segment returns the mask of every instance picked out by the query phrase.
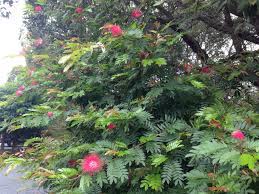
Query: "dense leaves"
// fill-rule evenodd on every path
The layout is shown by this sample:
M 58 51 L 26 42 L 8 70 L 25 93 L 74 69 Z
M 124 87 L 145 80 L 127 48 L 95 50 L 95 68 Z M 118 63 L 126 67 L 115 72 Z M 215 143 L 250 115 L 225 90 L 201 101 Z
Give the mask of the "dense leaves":
M 242 42 L 251 36 L 246 31 L 229 36 L 228 31 L 222 36 L 214 30 L 209 31 L 204 24 L 209 19 L 216 22 L 221 19 L 220 23 L 227 19 L 225 9 L 236 6 L 245 13 L 247 9 L 257 9 L 254 1 L 129 1 L 114 0 L 82 1 L 67 1 L 41 0 L 27 2 L 27 7 L 25 23 L 30 33 L 24 43 L 26 53 L 27 65 L 11 76 L 9 82 L 1 89 L 0 115 L 2 130 L 20 132 L 34 129 L 43 130 L 40 137 L 29 139 L 25 142 L 25 152 L 17 155 L 2 155 L 3 164 L 12 169 L 18 165 L 23 166 L 26 178 L 35 180 L 49 192 L 60 193 L 157 193 L 254 193 L 259 190 L 256 186 L 258 181 L 259 163 L 258 115 L 256 111 L 256 96 L 258 92 L 256 85 L 258 59 L 257 52 L 238 50 L 238 43 L 229 51 L 230 57 L 218 52 L 236 38 Z M 244 14 L 242 22 L 247 23 L 251 21 Z M 252 33 L 256 25 L 248 29 Z M 15 105 L 22 108 L 11 109 Z M 206 50 L 200 47 L 204 43 Z

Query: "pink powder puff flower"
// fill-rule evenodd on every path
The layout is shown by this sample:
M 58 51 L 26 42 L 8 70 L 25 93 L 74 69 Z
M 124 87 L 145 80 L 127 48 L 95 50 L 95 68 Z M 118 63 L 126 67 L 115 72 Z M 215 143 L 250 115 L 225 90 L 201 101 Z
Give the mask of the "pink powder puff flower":
M 210 74 L 212 71 L 210 67 L 209 66 L 205 66 L 201 68 L 201 72 L 205 74 Z
M 82 167 L 83 172 L 87 173 L 92 176 L 93 176 L 93 174 L 101 171 L 103 167 L 104 163 L 103 161 L 98 154 L 90 154 L 86 156 L 85 156 L 83 160 Z
M 107 125 L 107 128 L 110 130 L 112 130 L 116 128 L 117 126 L 113 123 L 109 123 L 111 124 Z
M 16 93 L 17 98 L 18 97 L 22 96 L 23 92 L 21 90 L 17 90 Z
M 231 138 L 242 140 L 246 137 L 245 136 L 243 132 L 239 130 L 235 130 L 237 131 L 232 132 L 231 136 L 233 137 Z
M 133 11 L 132 9 L 131 16 L 132 18 L 137 19 L 143 15 L 142 11 L 139 9 L 134 9 Z
M 25 86 L 23 85 L 19 87 L 18 90 L 23 91 L 25 90 Z
M 118 37 L 122 35 L 123 33 L 123 32 L 120 26 L 118 25 L 112 25 L 109 30 L 111 31 L 113 37 Z
M 83 13 L 84 9 L 81 7 L 77 7 L 75 10 L 76 13 L 79 14 Z
M 41 38 L 37 38 L 36 40 L 35 38 L 34 45 L 34 46 L 38 47 L 42 45 L 43 43 L 43 39 Z
M 38 5 L 34 7 L 34 11 L 36 12 L 40 12 L 44 9 L 39 5 Z
M 53 117 L 54 113 L 52 112 L 48 112 L 47 115 L 49 118 Z

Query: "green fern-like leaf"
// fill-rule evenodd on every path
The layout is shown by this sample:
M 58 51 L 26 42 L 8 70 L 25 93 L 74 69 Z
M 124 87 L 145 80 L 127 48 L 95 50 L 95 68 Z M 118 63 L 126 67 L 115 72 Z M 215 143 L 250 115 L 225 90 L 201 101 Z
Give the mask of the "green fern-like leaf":
M 145 159 L 146 159 L 144 151 L 141 148 L 137 147 L 135 148 L 133 148 L 129 150 L 127 150 L 128 154 L 126 158 L 125 159 L 126 165 L 127 163 L 130 167 L 134 161 L 136 165 L 140 165 L 141 164 L 145 166 Z
M 96 146 L 91 149 L 92 151 L 100 153 L 98 152 L 105 152 L 109 150 L 117 150 L 117 147 L 115 143 L 105 140 L 101 141 L 96 142 Z
M 154 142 L 149 142 L 145 144 L 146 148 L 146 150 L 148 153 L 155 154 L 161 153 L 162 145 L 162 143 L 161 142 L 157 142 L 153 141 Z
M 156 88 L 152 88 L 152 90 L 151 91 L 147 93 L 146 97 L 151 99 L 155 99 L 162 94 L 164 89 L 160 87 Z
M 89 144 L 82 144 L 78 145 L 71 145 L 71 147 L 68 147 L 70 148 L 64 151 L 64 154 L 68 155 L 68 154 L 72 156 L 79 155 L 79 154 L 88 152 L 89 150 L 92 146 Z
M 249 140 L 245 142 L 245 146 L 249 149 L 254 150 L 257 152 L 259 152 L 259 140 L 255 141 L 249 141 Z
M 150 121 L 153 117 L 153 115 L 141 108 L 137 108 L 136 110 L 135 108 L 133 115 L 134 113 L 134 115 L 139 121 L 140 122 L 143 124 L 147 122 L 148 121 Z
M 185 156 L 188 157 L 194 157 L 201 158 L 205 156 L 210 156 L 208 155 L 216 153 L 221 150 L 227 149 L 227 145 L 223 143 L 220 143 L 214 140 L 212 141 L 207 141 L 197 146 L 194 146 L 190 153 Z
M 36 137 L 35 138 L 29 139 L 25 141 L 24 146 L 26 147 L 33 144 L 37 142 L 41 142 L 44 140 L 42 138 Z
M 122 55 L 117 57 L 116 62 L 115 60 L 115 65 L 117 65 L 126 64 L 129 60 L 129 55 L 128 54 L 124 54 Z
M 223 164 L 231 163 L 233 168 L 238 167 L 239 165 L 240 152 L 239 152 L 235 150 L 227 151 L 228 150 L 223 150 L 213 154 L 212 156 L 213 160 L 213 164 L 215 164 L 219 163 L 225 165 Z
M 178 148 L 183 147 L 182 143 L 181 145 L 182 141 L 183 140 L 177 140 L 175 141 L 169 142 L 166 147 L 166 151 L 169 152 Z
M 140 187 L 145 189 L 146 192 L 150 187 L 153 190 L 158 191 L 162 191 L 162 182 L 160 174 L 153 174 L 145 176 L 144 180 L 141 181 L 141 183 Z
M 189 193 L 194 193 L 192 194 L 199 193 L 206 193 L 207 189 L 208 189 L 208 185 L 209 181 L 208 177 L 206 173 L 198 170 L 193 170 L 189 172 L 186 175 L 188 182 L 186 188 L 187 189 L 189 190 Z
M 165 183 L 170 184 L 170 183 L 172 180 L 172 178 L 176 187 L 178 185 L 183 186 L 184 176 L 183 170 L 180 163 L 177 161 L 173 161 L 171 162 L 167 162 L 163 167 L 162 177 L 162 181 L 163 185 Z
M 115 183 L 117 183 L 119 179 L 122 183 L 123 182 L 128 179 L 128 170 L 127 170 L 125 162 L 123 160 L 117 159 L 118 160 L 113 160 L 108 163 L 107 168 L 107 174 L 108 180 L 110 184 Z
M 158 154 L 155 155 L 151 156 L 152 164 L 153 166 L 157 167 L 161 165 L 163 163 L 169 159 L 164 155 Z
M 96 181 L 98 185 L 102 188 L 103 186 L 103 184 L 107 184 L 108 183 L 107 179 L 107 175 L 103 172 L 99 172 L 96 176 Z
M 92 182 L 92 177 L 89 175 L 83 175 L 80 180 L 80 184 L 79 187 L 82 192 L 86 192 L 89 187 L 91 186 Z

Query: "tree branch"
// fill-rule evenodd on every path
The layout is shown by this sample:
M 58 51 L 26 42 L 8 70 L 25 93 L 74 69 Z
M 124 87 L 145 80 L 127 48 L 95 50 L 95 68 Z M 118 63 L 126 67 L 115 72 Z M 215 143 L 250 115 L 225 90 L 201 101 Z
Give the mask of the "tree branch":
M 194 38 L 190 34 L 186 33 L 186 30 L 179 28 L 179 26 L 175 24 L 174 25 L 170 25 L 170 28 L 179 33 L 183 33 L 183 35 L 182 37 L 185 43 L 191 48 L 194 53 L 196 53 L 199 59 L 206 63 L 208 61 L 209 57 L 204 49 L 202 49 L 198 41 Z M 167 17 L 167 19 L 159 18 L 157 19 L 159 19 L 161 23 L 165 24 L 169 23 L 169 22 L 174 20 L 174 19 L 171 13 L 161 6 L 157 6 L 157 7 L 160 12 L 161 13 Z
M 171 29 L 179 33 L 183 33 L 183 35 L 182 37 L 185 43 L 191 48 L 193 52 L 197 54 L 197 57 L 201 60 L 206 63 L 207 62 L 209 58 L 205 50 L 201 48 L 201 47 L 198 41 L 189 34 L 185 32 L 187 31 L 178 27 L 180 26 L 173 24 L 169 26 Z M 172 21 L 174 20 L 172 14 L 163 7 L 161 5 L 156 7 L 159 11 L 161 13 L 166 17 L 166 19 L 161 17 L 157 18 L 157 22 L 158 21 L 162 24 L 167 24 Z M 140 6 L 142 4 L 137 0 L 131 0 L 138 6 Z
M 206 24 L 210 27 L 214 28 L 216 30 L 230 35 L 233 34 L 233 29 L 229 26 L 221 23 L 215 20 L 215 18 L 210 18 L 210 16 L 207 16 L 203 14 L 200 14 L 198 17 L 198 19 Z M 259 38 L 249 32 L 245 31 L 241 31 L 243 32 L 239 32 L 235 34 L 241 38 L 241 39 L 246 40 L 253 43 L 258 44 L 259 44 Z
M 243 40 L 234 33 L 234 24 L 231 17 L 230 13 L 227 7 L 225 7 L 225 9 L 223 11 L 225 18 L 225 24 L 231 28 L 232 28 L 232 32 L 231 36 L 233 43 L 234 46 L 237 53 L 239 53 L 243 52 L 243 49 L 242 44 Z

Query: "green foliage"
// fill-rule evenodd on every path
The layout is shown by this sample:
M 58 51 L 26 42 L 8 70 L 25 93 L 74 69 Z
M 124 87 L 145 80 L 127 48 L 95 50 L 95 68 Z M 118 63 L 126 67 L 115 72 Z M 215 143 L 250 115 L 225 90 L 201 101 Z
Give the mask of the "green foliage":
M 155 155 L 152 155 L 151 157 L 152 163 L 150 164 L 156 167 L 160 166 L 161 164 L 165 162 L 168 158 L 167 157 L 163 155 L 157 155 L 159 154 Z
M 124 181 L 128 179 L 128 170 L 126 168 L 125 162 L 122 160 L 118 160 L 120 159 L 112 161 L 107 164 L 107 177 L 110 184 L 114 183 L 118 183 L 118 181 L 124 182 Z
M 103 172 L 101 172 L 97 174 L 96 177 L 96 181 L 98 185 L 102 188 L 104 184 L 108 184 L 107 175 Z
M 174 181 L 174 185 L 176 186 L 178 185 L 183 186 L 184 184 L 184 173 L 180 163 L 177 161 L 169 161 L 171 162 L 167 162 L 163 167 L 162 178 L 162 182 L 165 183 L 170 184 L 172 180 Z
M 182 143 L 181 145 L 182 141 L 183 140 L 177 140 L 175 141 L 169 142 L 166 147 L 166 151 L 169 152 L 178 148 L 183 147 Z
M 145 177 L 141 182 L 141 183 L 140 187 L 142 187 L 147 191 L 149 188 L 156 191 L 161 191 L 162 189 L 161 176 L 158 174 L 153 174 L 149 175 L 145 176 Z
M 80 183 L 79 188 L 80 188 L 82 192 L 86 192 L 92 183 L 92 177 L 89 175 L 83 175 L 80 179 Z
M 186 187 L 190 192 L 191 193 L 195 194 L 196 193 L 205 193 L 209 190 L 207 190 L 208 186 L 208 182 L 209 182 L 207 174 L 204 173 L 204 172 L 197 170 L 192 170 L 186 174 L 187 180 L 188 178 L 188 183 Z
M 36 143 L 34 142 L 42 142 L 43 140 L 43 139 L 39 137 L 34 137 L 36 138 L 32 138 L 25 141 L 27 142 L 24 142 L 24 146 L 26 147 L 31 145 L 34 144 Z
M 240 157 L 240 165 L 244 166 L 247 165 L 248 165 L 248 166 L 250 170 L 254 170 L 255 169 L 255 165 L 258 160 L 259 160 L 259 156 L 258 154 L 254 155 L 246 154 L 242 154 Z
M 29 32 L 23 44 L 30 49 L 26 54 L 27 66 L 14 69 L 7 84 L 0 88 L 0 130 L 20 137 L 28 132 L 33 134 L 22 139 L 26 150 L 14 155 L 1 155 L 0 160 L 2 167 L 8 166 L 8 172 L 18 166 L 23 169 L 25 178 L 35 180 L 52 193 L 80 194 L 85 193 L 123 193 L 127 194 L 178 193 L 202 194 L 209 193 L 255 193 L 258 189 L 258 154 L 259 150 L 258 115 L 256 108 L 256 82 L 258 57 L 248 53 L 237 55 L 243 59 L 227 62 L 221 59 L 221 48 L 228 49 L 231 38 L 238 35 L 238 40 L 244 38 L 242 30 L 233 34 L 235 26 L 221 30 L 230 30 L 232 34 L 218 38 L 214 30 L 206 27 L 196 19 L 205 15 L 207 19 L 216 18 L 213 23 L 225 18 L 223 10 L 234 1 L 135 1 L 111 0 L 83 1 L 27 1 L 28 9 L 25 14 L 25 24 Z M 103 163 L 102 169 L 96 173 L 90 174 L 83 172 L 81 165 L 86 155 L 92 153 L 99 155 Z M 255 2 L 245 0 L 237 4 L 246 14 L 251 10 L 250 21 L 253 26 Z M 199 41 L 202 41 L 211 60 L 197 59 L 189 49 L 199 49 Z M 122 36 L 113 36 L 110 28 L 112 24 L 120 25 L 122 32 Z M 136 8 L 141 9 L 143 15 L 139 18 L 130 17 L 131 11 Z M 245 139 L 237 139 L 230 134 L 238 129 L 243 132 Z M 21 96 L 16 96 L 15 92 L 22 85 L 26 86 Z M 41 5 L 44 9 L 40 12 L 34 12 L 34 5 Z M 42 38 L 43 43 L 39 45 L 34 44 L 37 38 Z M 75 12 L 78 7 L 84 8 L 82 13 Z M 198 56 L 203 53 L 202 49 L 195 52 Z M 248 22 L 247 18 L 242 18 L 242 22 Z M 233 25 L 240 22 L 235 18 Z M 48 116 L 48 112 L 52 112 L 54 116 Z M 228 25 L 223 20 L 221 24 Z M 249 30 L 252 26 L 243 28 Z M 186 65 L 192 67 L 186 70 Z M 255 33 L 257 29 L 250 29 Z

